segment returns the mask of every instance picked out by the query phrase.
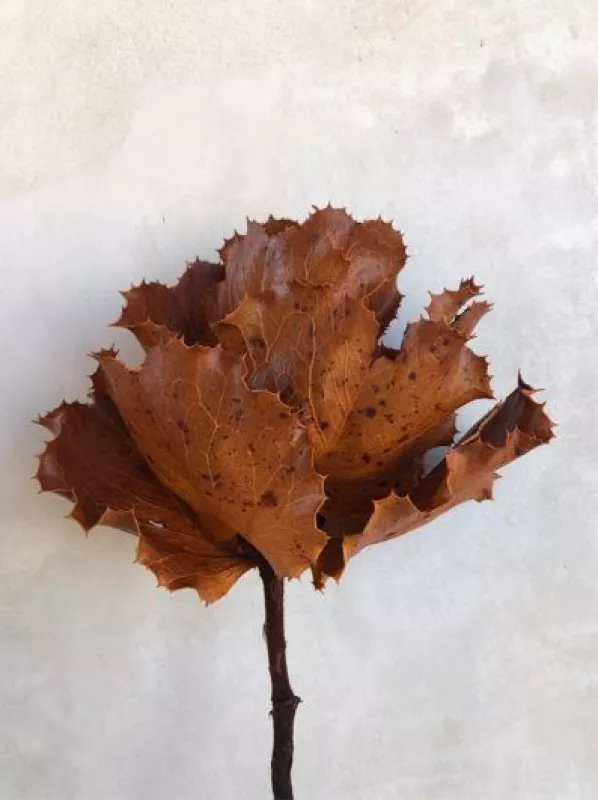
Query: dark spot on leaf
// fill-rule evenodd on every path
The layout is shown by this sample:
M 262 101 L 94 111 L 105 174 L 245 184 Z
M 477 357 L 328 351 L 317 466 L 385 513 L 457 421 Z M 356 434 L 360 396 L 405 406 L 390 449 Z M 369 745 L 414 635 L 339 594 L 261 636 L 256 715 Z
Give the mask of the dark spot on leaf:
M 416 373 L 417 372 L 411 371 L 408 376 L 409 380 L 414 381 L 415 381 L 417 376 Z
M 281 401 L 287 404 L 290 404 L 293 397 L 293 392 L 290 386 L 286 386 L 280 393 L 280 397 Z
M 376 416 L 376 410 L 375 408 L 371 406 L 367 406 L 364 410 L 365 416 L 369 418 L 372 418 Z
M 262 507 L 276 507 L 278 504 L 278 498 L 276 494 L 273 490 L 266 490 L 261 496 L 258 504 Z
M 368 453 L 364 453 L 361 458 L 366 464 L 371 462 L 372 460 L 372 458 L 370 454 Z

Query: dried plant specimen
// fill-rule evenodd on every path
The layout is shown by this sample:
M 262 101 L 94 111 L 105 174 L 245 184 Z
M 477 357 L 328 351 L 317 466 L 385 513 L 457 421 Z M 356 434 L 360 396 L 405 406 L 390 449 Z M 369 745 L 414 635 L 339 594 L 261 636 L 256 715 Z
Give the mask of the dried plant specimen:
M 270 218 L 264 225 L 249 221 L 246 234 L 233 236 L 219 251 L 220 264 L 193 260 L 175 287 L 145 282 L 124 293 L 125 304 L 117 325 L 133 332 L 147 353 L 140 369 L 129 369 L 112 350 L 99 351 L 88 404 L 64 402 L 38 421 L 55 435 L 41 455 L 37 477 L 43 490 L 57 493 L 73 502 L 72 516 L 87 531 L 99 524 L 114 526 L 138 536 L 137 560 L 154 572 L 160 585 L 169 589 L 194 588 L 207 604 L 220 599 L 248 569 L 258 569 L 264 584 L 274 735 L 272 782 L 275 800 L 292 799 L 293 724 L 298 701 L 291 688 L 286 665 L 283 608 L 284 581 L 311 570 L 315 587 L 322 589 L 329 578 L 340 580 L 349 560 L 367 546 L 401 536 L 465 501 L 490 499 L 497 469 L 552 438 L 552 424 L 524 380 L 457 442 L 455 416 L 458 409 L 473 400 L 492 397 L 486 360 L 468 348 L 476 326 L 489 309 L 473 279 L 462 281 L 457 289 L 432 296 L 424 316 L 407 327 L 400 350 L 389 349 L 380 339 L 402 302 L 396 280 L 407 259 L 402 235 L 380 219 L 358 223 L 344 211 L 328 207 L 314 212 L 304 223 Z M 426 473 L 424 456 L 434 447 L 447 448 L 441 462 Z

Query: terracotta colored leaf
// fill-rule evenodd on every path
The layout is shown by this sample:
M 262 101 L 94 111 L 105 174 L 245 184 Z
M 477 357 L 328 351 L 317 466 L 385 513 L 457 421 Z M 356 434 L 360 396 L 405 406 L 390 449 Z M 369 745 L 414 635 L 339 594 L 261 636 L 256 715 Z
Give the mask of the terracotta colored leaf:
M 395 538 L 424 525 L 443 513 L 468 500 L 480 501 L 491 499 L 494 481 L 498 478 L 497 470 L 538 446 L 549 442 L 553 437 L 553 426 L 543 410 L 544 406 L 531 399 L 535 391 L 520 378 L 519 386 L 504 402 L 499 404 L 451 449 L 440 463 L 418 483 L 411 493 L 401 496 L 393 492 L 382 499 L 374 502 L 374 511 L 361 533 L 331 542 L 321 557 L 315 576 L 317 585 L 321 585 L 325 576 L 340 577 L 346 562 L 367 546 Z
M 357 223 L 345 211 L 328 208 L 316 211 L 302 224 L 271 219 L 263 225 L 249 221 L 246 235 L 235 235 L 220 251 L 227 277 L 220 288 L 220 309 L 228 308 L 229 312 L 238 307 L 247 295 L 258 299 L 263 293 L 279 293 L 281 288 L 287 291 L 295 284 L 320 290 L 320 294 L 329 295 L 327 302 L 333 302 L 332 295 L 339 300 L 344 296 L 363 299 L 366 306 L 374 312 L 383 326 L 393 318 L 401 299 L 396 287 L 396 277 L 407 261 L 402 235 L 380 219 Z
M 187 343 L 215 344 L 216 340 L 211 328 L 211 322 L 222 317 L 218 305 L 219 290 L 225 274 L 222 265 L 196 260 L 188 264 L 187 269 L 177 284 L 171 288 L 157 282 L 144 283 L 123 293 L 126 303 L 121 315 L 113 325 L 130 329 L 145 349 L 166 341 L 173 335 L 182 336 Z
M 400 352 L 384 349 L 375 357 L 342 432 L 329 452 L 321 455 L 317 462 L 318 470 L 328 475 L 327 486 L 328 501 L 322 512 L 329 535 L 356 533 L 362 529 L 373 510 L 373 502 L 392 491 L 409 492 L 421 478 L 424 454 L 434 447 L 451 445 L 455 432 L 455 412 L 469 401 L 492 396 L 485 359 L 473 353 L 466 345 L 475 325 L 490 306 L 480 301 L 463 306 L 481 291 L 472 281 L 466 281 L 456 292 L 447 291 L 433 299 L 428 309 L 428 317 L 408 326 Z
M 226 539 L 238 533 L 263 553 L 278 573 L 285 576 L 297 576 L 314 562 L 326 541 L 326 536 L 316 528 L 316 514 L 324 499 L 323 478 L 314 471 L 307 430 L 272 393 L 248 390 L 244 380 L 245 370 L 243 360 L 217 347 L 187 346 L 177 338 L 151 349 L 140 370 L 129 370 L 110 353 L 100 355 L 100 367 L 110 394 L 140 451 L 159 479 L 203 518 L 208 533 L 216 540 Z M 206 519 L 218 520 L 215 525 L 207 524 Z
M 361 301 L 345 296 L 331 298 L 325 293 L 295 283 L 278 293 L 264 293 L 258 298 L 246 296 L 240 306 L 226 318 L 226 323 L 235 326 L 242 334 L 251 364 L 250 387 L 263 388 L 279 394 L 284 401 L 296 409 L 305 409 L 314 423 L 313 439 L 316 455 L 327 450 L 334 444 L 355 402 L 368 371 L 372 354 L 377 342 L 379 326 L 374 314 L 365 307 Z
M 221 250 L 227 271 L 237 278 L 237 282 L 225 281 L 230 286 L 229 303 L 234 309 L 217 328 L 218 337 L 235 353 L 243 349 L 231 329 L 236 328 L 242 334 L 251 367 L 250 386 L 274 391 L 295 408 L 305 408 L 315 426 L 312 436 L 317 458 L 333 446 L 358 396 L 378 341 L 379 332 L 391 319 L 400 302 L 395 278 L 407 259 L 402 238 L 390 225 L 379 220 L 356 223 L 346 212 L 329 208 L 314 213 L 303 225 L 288 223 L 259 225 L 249 222 L 247 236 L 237 236 Z
M 138 526 L 140 538 L 137 553 L 137 561 L 151 570 L 157 576 L 159 585 L 173 591 L 183 588 L 195 588 L 201 598 L 209 604 L 223 597 L 242 575 L 255 565 L 252 561 L 216 547 L 204 538 L 198 536 L 195 528 L 179 529 L 175 530 L 149 523 L 140 522 Z
M 462 316 L 456 316 L 459 305 L 450 319 L 422 319 L 408 326 L 400 352 L 385 349 L 372 363 L 359 395 L 336 447 L 318 462 L 320 469 L 337 480 L 361 481 L 395 469 L 404 453 L 411 459 L 415 454 L 413 446 L 422 438 L 422 445 L 414 447 L 418 453 L 435 445 L 434 438 L 430 442 L 429 432 L 441 428 L 440 439 L 436 444 L 445 443 L 445 433 L 441 424 L 459 408 L 472 400 L 492 397 L 485 359 L 475 354 L 466 346 L 473 324 L 488 308 L 481 303 L 464 311 Z
M 125 292 L 126 303 L 117 324 L 131 330 L 147 351 L 141 368 L 130 370 L 110 350 L 99 353 L 91 404 L 64 404 L 41 420 L 56 436 L 42 455 L 38 475 L 42 488 L 63 495 L 75 504 L 71 515 L 87 529 L 99 523 L 120 527 L 139 536 L 138 558 L 170 589 L 194 586 L 206 601 L 220 597 L 252 565 L 281 576 L 297 576 L 310 566 L 320 587 L 328 576 L 339 578 L 348 560 L 367 546 L 411 531 L 464 501 L 489 497 L 497 469 L 552 437 L 551 423 L 524 383 L 455 446 L 456 412 L 469 401 L 492 397 L 486 359 L 468 348 L 475 328 L 491 306 L 479 299 L 481 289 L 472 278 L 431 298 L 424 317 L 408 325 L 400 349 L 388 349 L 380 338 L 401 304 L 396 279 L 406 262 L 402 235 L 381 219 L 357 222 L 345 211 L 329 207 L 313 212 L 303 223 L 271 217 L 263 224 L 248 220 L 246 234 L 236 234 L 219 249 L 220 264 L 194 260 L 174 287 L 146 282 Z M 449 448 L 436 468 L 426 471 L 431 449 Z
M 405 495 L 416 487 L 423 476 L 425 454 L 434 448 L 452 444 L 456 431 L 455 414 L 448 414 L 444 419 L 411 442 L 406 450 L 402 449 L 396 461 L 385 464 L 383 460 L 378 461 L 377 471 L 368 477 L 352 479 L 351 474 L 341 478 L 332 474 L 326 482 L 327 501 L 321 510 L 321 516 L 325 521 L 325 529 L 330 536 L 357 533 L 361 531 L 374 510 L 373 501 L 386 496 L 391 490 Z
M 264 224 L 248 221 L 246 234 L 235 233 L 219 250 L 220 264 L 194 260 L 174 287 L 144 282 L 124 293 L 126 304 L 116 324 L 132 331 L 147 352 L 140 369 L 129 369 L 111 349 L 98 353 L 89 404 L 64 403 L 38 421 L 55 435 L 41 455 L 37 477 L 43 490 L 55 492 L 73 503 L 71 515 L 86 529 L 107 524 L 138 536 L 137 560 L 150 569 L 167 589 L 194 588 L 207 603 L 221 598 L 245 572 L 256 566 L 263 585 L 274 735 L 271 769 L 274 798 L 292 798 L 293 726 L 299 699 L 292 691 L 286 661 L 284 622 L 284 580 L 310 569 L 317 589 L 342 575 L 349 560 L 367 547 L 402 536 L 466 501 L 491 499 L 498 469 L 552 439 L 552 423 L 524 381 L 455 444 L 457 411 L 472 400 L 492 398 L 486 359 L 468 348 L 477 324 L 490 309 L 473 278 L 462 281 L 458 288 L 431 295 L 425 316 L 407 326 L 401 347 L 393 351 L 380 340 L 402 302 L 396 279 L 407 260 L 402 235 L 380 219 L 357 223 L 345 210 L 329 207 L 313 212 L 303 223 L 270 217 Z
M 79 522 L 86 531 L 99 524 L 110 525 L 139 535 L 138 559 L 154 571 L 160 583 L 173 588 L 184 585 L 195 588 L 204 600 L 211 602 L 223 596 L 240 576 L 252 566 L 251 562 L 237 554 L 233 548 L 218 547 L 202 534 L 198 521 L 188 507 L 157 481 L 116 415 L 112 415 L 107 397 L 91 404 L 64 403 L 38 421 L 57 437 L 49 442 L 41 456 L 37 476 L 42 490 L 55 492 L 69 499 L 75 504 L 70 516 Z M 164 557 L 173 548 L 176 552 L 176 567 Z
M 131 329 L 146 348 L 163 339 L 156 327 L 165 326 L 164 337 L 170 332 L 183 336 L 187 343 L 214 344 L 210 327 L 238 307 L 248 293 L 254 296 L 294 282 L 314 287 L 340 290 L 339 296 L 362 297 L 384 327 L 393 319 L 401 298 L 396 286 L 396 277 L 406 262 L 406 253 L 401 234 L 380 219 L 358 223 L 344 211 L 329 207 L 314 212 L 304 224 L 270 217 L 264 225 L 248 220 L 246 235 L 236 234 L 225 242 L 219 253 L 223 263 L 219 265 L 197 259 L 189 264 L 181 280 L 173 288 L 157 283 L 144 283 L 125 292 L 126 305 L 116 325 Z

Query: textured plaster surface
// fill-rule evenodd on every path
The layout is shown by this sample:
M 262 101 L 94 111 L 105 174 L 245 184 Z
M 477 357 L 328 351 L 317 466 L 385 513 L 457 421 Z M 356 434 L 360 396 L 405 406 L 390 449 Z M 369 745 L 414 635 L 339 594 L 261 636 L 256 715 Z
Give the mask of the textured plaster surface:
M 131 564 L 135 542 L 116 531 L 100 528 L 86 541 L 57 497 L 39 496 L 29 479 L 43 436 L 28 420 L 63 398 L 84 398 L 91 349 L 115 342 L 129 358 L 139 357 L 121 332 L 105 328 L 121 307 L 117 290 L 143 278 L 170 280 L 194 254 L 207 258 L 246 216 L 303 216 L 312 204 L 346 204 L 355 215 L 391 217 L 405 231 L 412 258 L 400 286 L 408 295 L 399 326 L 419 313 L 427 294 L 475 273 L 496 307 L 482 326 L 475 348 L 491 354 L 497 396 L 513 388 L 519 366 L 528 381 L 545 389 L 559 427 L 557 441 L 505 470 L 493 503 L 464 506 L 422 531 L 359 556 L 340 585 L 316 596 L 306 579 L 289 590 L 289 657 L 295 689 L 305 700 L 298 713 L 295 781 L 297 800 L 594 800 L 598 795 L 598 561 L 597 370 L 598 7 L 594 0 L 329 0 L 279 1 L 4 0 L 0 5 L 0 265 L 2 284 L 0 399 L 0 797 L 4 800 L 262 800 L 267 797 L 270 730 L 260 594 L 256 576 L 245 578 L 223 602 L 205 610 L 190 591 L 173 596 L 155 589 L 153 575 Z

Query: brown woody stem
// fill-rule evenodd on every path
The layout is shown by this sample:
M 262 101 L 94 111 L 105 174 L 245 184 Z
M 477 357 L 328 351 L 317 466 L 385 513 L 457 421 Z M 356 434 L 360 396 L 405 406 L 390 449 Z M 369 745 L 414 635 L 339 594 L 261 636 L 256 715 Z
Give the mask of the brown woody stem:
M 265 605 L 265 623 L 264 630 L 267 647 L 272 690 L 271 696 L 274 737 L 271 765 L 271 775 L 274 800 L 293 800 L 293 793 L 291 777 L 294 746 L 294 719 L 300 699 L 293 693 L 289 679 L 286 658 L 286 643 L 284 631 L 284 579 L 278 578 L 270 566 L 262 561 L 259 570 L 264 589 Z

